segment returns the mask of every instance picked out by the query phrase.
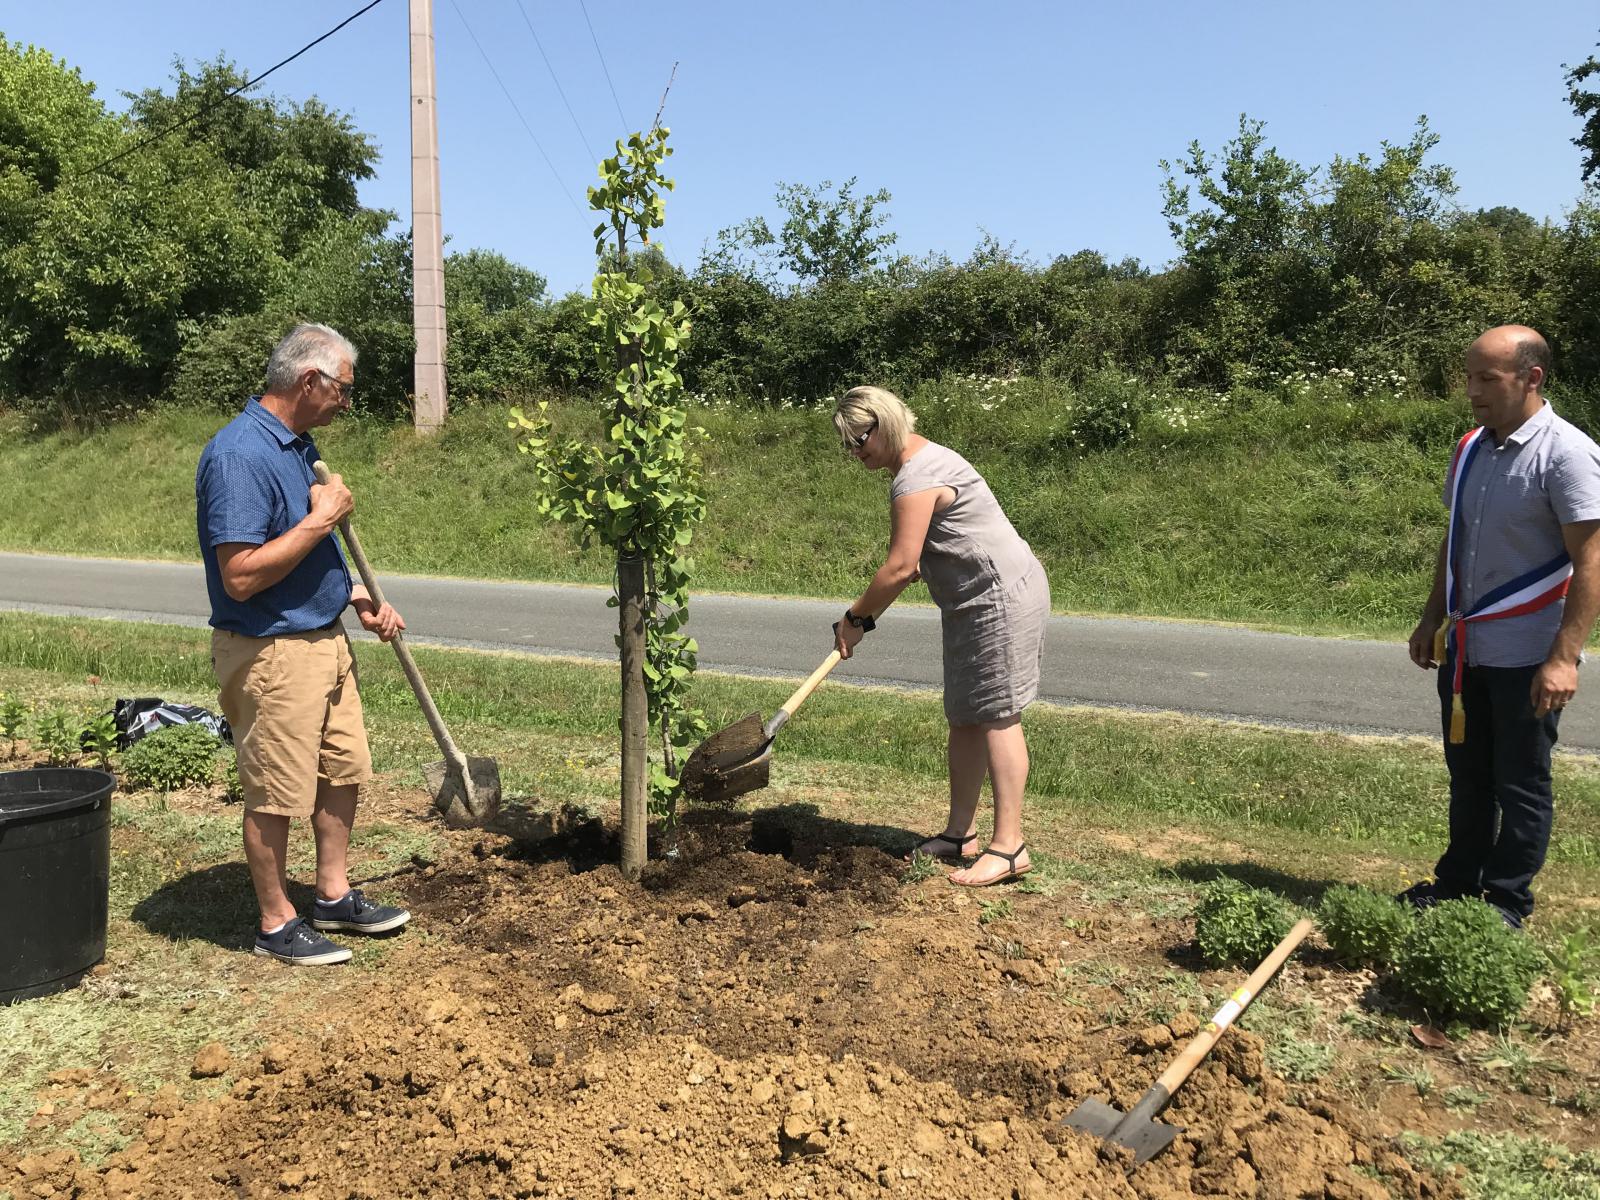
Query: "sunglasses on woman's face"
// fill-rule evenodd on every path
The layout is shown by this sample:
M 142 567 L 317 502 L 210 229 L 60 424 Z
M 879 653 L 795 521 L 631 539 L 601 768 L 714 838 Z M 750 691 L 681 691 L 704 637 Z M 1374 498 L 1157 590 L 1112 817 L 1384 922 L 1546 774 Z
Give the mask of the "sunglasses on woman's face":
M 847 436 L 845 440 L 848 446 L 853 449 L 859 449 L 863 448 L 873 432 L 878 426 L 878 422 L 874 421 L 866 430 L 858 435 Z

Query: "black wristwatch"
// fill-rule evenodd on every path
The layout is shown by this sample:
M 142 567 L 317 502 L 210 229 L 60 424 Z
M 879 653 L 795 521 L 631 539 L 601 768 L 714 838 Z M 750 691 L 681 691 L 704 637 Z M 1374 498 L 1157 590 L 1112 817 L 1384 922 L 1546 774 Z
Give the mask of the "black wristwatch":
M 848 606 L 843 618 L 853 627 L 860 629 L 864 633 L 870 632 L 875 629 L 876 621 L 871 615 L 857 616 Z

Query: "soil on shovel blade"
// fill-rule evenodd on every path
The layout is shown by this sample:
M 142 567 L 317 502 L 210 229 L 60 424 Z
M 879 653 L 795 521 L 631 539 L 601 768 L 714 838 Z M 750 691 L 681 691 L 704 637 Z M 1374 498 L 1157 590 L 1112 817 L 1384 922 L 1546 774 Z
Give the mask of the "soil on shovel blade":
M 1127 1158 L 1059 1125 L 1081 1098 L 1098 1095 L 1126 1111 L 1200 1023 L 1193 1014 L 1143 1029 L 1104 1024 L 1095 1006 L 1068 1002 L 1058 968 L 1111 951 L 1155 980 L 1191 935 L 1183 919 L 1112 922 L 1062 898 L 1008 892 L 1012 912 L 1001 915 L 939 877 L 903 884 L 901 863 L 806 809 L 689 813 L 669 857 L 656 857 L 639 887 L 619 878 L 611 833 L 592 821 L 540 840 L 463 832 L 406 886 L 415 922 L 382 975 L 353 974 L 342 1004 L 236 1069 L 231 1091 L 184 1107 L 169 1091 L 143 1097 L 144 1136 L 94 1169 L 53 1154 L 13 1165 L 16 1195 L 371 1198 L 912 1196 L 1083 1199 L 1209 1196 L 1367 1200 L 1456 1196 L 1454 1184 L 1415 1172 L 1392 1150 L 1374 1112 L 1296 1096 L 1264 1067 L 1261 1041 L 1245 1030 L 1231 1031 L 1165 1115 L 1187 1129 L 1167 1152 L 1128 1175 Z

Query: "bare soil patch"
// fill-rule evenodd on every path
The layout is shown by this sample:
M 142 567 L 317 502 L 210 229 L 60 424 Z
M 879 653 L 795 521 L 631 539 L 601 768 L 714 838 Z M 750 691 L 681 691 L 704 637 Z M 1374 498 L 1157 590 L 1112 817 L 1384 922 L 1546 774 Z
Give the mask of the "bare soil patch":
M 380 976 L 357 974 L 317 1007 L 315 1037 L 306 1013 L 269 1014 L 282 1036 L 246 1062 L 199 1056 L 192 1067 L 229 1085 L 214 1099 L 182 1104 L 173 1089 L 131 1096 L 112 1070 L 63 1072 L 46 1088 L 34 1129 L 45 1145 L 52 1122 L 94 1106 L 138 1115 L 138 1140 L 92 1166 L 61 1150 L 0 1158 L 0 1186 L 19 1197 L 294 1197 L 345 1200 L 409 1197 L 800 1197 L 881 1195 L 1161 1199 L 1196 1196 L 1369 1200 L 1458 1196 L 1456 1183 L 1412 1170 L 1392 1142 L 1402 1128 L 1436 1132 L 1450 1122 L 1394 1087 L 1375 1105 L 1285 1083 L 1267 1067 L 1260 1038 L 1235 1029 L 1180 1093 L 1165 1119 L 1188 1128 L 1165 1155 L 1129 1174 L 1125 1160 L 1059 1124 L 1082 1097 L 1097 1096 L 1128 1109 L 1209 1011 L 1138 1027 L 1103 1019 L 1114 992 L 1084 983 L 1073 966 L 1113 958 L 1137 978 L 1191 969 L 1189 923 L 1103 909 L 1061 896 L 956 890 L 939 877 L 903 884 L 902 865 L 847 825 L 792 805 L 755 812 L 692 812 L 635 887 L 616 874 L 614 833 L 596 820 L 532 820 L 513 834 L 450 834 L 445 853 L 400 883 L 417 917 Z M 1346 973 L 1295 965 L 1297 988 L 1344 990 Z M 1565 1131 L 1575 1147 L 1597 1141 L 1592 1118 Z M 1205 974 L 1208 987 L 1226 989 L 1229 976 Z

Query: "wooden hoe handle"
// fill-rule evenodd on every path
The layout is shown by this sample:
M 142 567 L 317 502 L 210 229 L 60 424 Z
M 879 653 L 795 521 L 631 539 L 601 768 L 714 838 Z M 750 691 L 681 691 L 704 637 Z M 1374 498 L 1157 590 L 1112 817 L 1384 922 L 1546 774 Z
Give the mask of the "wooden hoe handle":
M 467 778 L 467 761 L 448 731 L 404 639 L 404 634 L 398 631 L 390 643 L 446 761 Z M 339 523 L 341 533 L 362 580 L 375 604 L 381 608 L 385 602 L 381 589 L 348 518 L 342 518 Z M 327 484 L 330 480 L 330 471 L 321 459 L 313 463 L 313 472 L 319 484 Z
M 1189 1075 L 1204 1059 L 1220 1037 L 1268 983 L 1314 927 L 1310 918 L 1297 923 L 1271 953 L 1217 1012 L 1208 1024 L 1167 1068 L 1156 1082 L 1155 1089 L 1164 1089 L 1168 1096 L 1176 1092 Z

